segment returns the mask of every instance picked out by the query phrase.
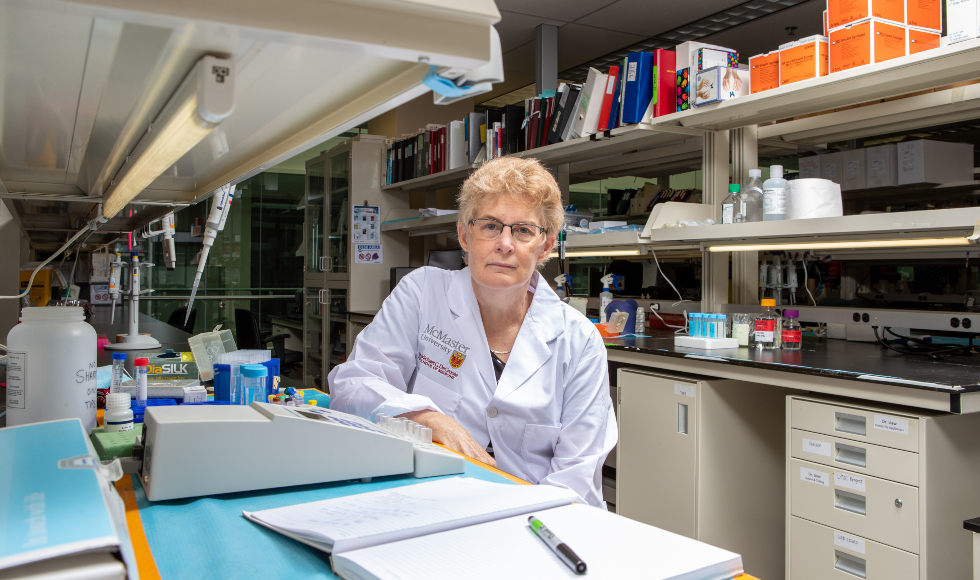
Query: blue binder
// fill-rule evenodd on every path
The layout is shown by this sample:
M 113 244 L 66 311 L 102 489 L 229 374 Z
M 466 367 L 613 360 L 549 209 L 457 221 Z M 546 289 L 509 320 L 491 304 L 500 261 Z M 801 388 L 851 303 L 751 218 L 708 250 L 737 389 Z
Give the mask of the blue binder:
M 652 77 L 654 54 L 645 52 L 628 53 L 624 75 L 624 92 L 622 96 L 622 105 L 623 109 L 622 120 L 623 124 L 633 124 L 641 122 L 652 100 L 653 86 Z

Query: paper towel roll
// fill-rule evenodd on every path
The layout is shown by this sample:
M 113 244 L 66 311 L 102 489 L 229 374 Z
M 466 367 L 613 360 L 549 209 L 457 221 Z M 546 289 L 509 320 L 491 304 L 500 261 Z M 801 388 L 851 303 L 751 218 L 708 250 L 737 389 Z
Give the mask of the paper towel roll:
M 829 180 L 812 178 L 792 180 L 788 182 L 786 219 L 803 219 L 833 217 L 839 217 L 843 215 L 843 211 L 840 185 Z

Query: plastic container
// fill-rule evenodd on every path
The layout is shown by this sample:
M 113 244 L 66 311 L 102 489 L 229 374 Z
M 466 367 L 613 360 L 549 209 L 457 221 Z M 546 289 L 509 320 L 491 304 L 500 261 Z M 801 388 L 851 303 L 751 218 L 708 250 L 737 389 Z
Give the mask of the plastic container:
M 148 398 L 147 393 L 147 380 L 149 368 L 149 362 L 148 358 L 136 358 L 134 361 L 134 368 L 136 376 L 137 392 L 136 400 L 138 405 L 145 406 Z
M 741 190 L 739 199 L 741 220 L 743 222 L 759 222 L 763 221 L 763 183 L 761 179 L 761 169 L 751 169 L 749 172 L 749 180 Z
M 104 426 L 104 432 L 109 433 L 114 432 L 131 431 L 134 427 L 134 414 L 131 408 L 131 398 L 128 393 L 109 393 L 106 398 L 106 410 L 103 418 Z
M 126 380 L 125 363 L 127 357 L 126 353 L 112 353 L 112 370 L 110 388 L 110 393 L 118 393 L 120 385 Z
M 773 165 L 770 169 L 770 178 L 765 181 L 763 185 L 763 221 L 777 221 L 786 219 L 787 199 L 787 182 L 783 177 L 783 167 L 780 165 Z
M 742 313 L 732 314 L 732 337 L 738 340 L 739 346 L 750 346 L 752 333 L 751 330 L 754 325 L 754 315 Z
M 132 409 L 134 416 L 134 422 L 138 424 L 144 422 L 145 409 L 152 406 L 177 406 L 176 400 L 172 399 L 154 399 L 149 399 L 146 401 L 146 405 L 139 405 L 134 401 L 132 404 Z
M 214 379 L 213 365 L 218 362 L 218 355 L 238 350 L 231 331 L 226 329 L 221 331 L 204 333 L 189 338 L 188 343 L 198 367 L 200 381 L 209 381 Z
M 799 310 L 788 310 L 784 311 L 785 320 L 781 332 L 781 348 L 787 350 L 801 350 L 802 346 L 802 328 L 798 320 L 799 314 Z
M 781 325 L 780 317 L 775 311 L 775 299 L 764 299 L 760 302 L 764 309 L 764 312 L 758 316 L 755 322 L 755 341 L 756 347 L 762 350 L 771 350 L 778 349 L 780 344 Z
M 7 358 L 6 425 L 13 426 L 45 421 L 78 418 L 89 432 L 96 427 L 97 369 L 97 333 L 84 319 L 84 310 L 80 307 L 27 307 L 22 310 L 20 324 L 14 326 L 7 335 Z
M 259 365 L 244 365 L 241 367 L 242 379 L 242 385 L 245 398 L 245 404 L 250 404 L 253 402 L 267 402 L 267 396 L 266 387 L 268 374 L 268 370 L 265 366 Z

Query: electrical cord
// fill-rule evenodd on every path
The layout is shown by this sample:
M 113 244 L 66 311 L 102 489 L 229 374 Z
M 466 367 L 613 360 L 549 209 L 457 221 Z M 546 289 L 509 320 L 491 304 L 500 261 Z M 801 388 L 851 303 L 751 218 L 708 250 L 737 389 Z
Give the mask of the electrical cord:
M 892 351 L 905 355 L 912 356 L 923 356 L 932 358 L 934 360 L 942 360 L 943 355 L 964 355 L 968 356 L 972 354 L 973 344 L 971 334 L 968 345 L 952 346 L 948 346 L 934 345 L 923 340 L 912 337 L 905 337 L 891 331 L 890 327 L 883 327 L 884 331 L 896 337 L 907 341 L 908 344 L 903 348 L 899 348 L 892 346 L 888 340 L 878 335 L 878 326 L 872 326 L 873 332 L 878 343 Z M 925 345 L 923 346 L 913 346 L 917 344 Z
M 812 293 L 809 288 L 808 283 L 808 265 L 806 259 L 806 254 L 805 252 L 803 257 L 804 273 L 804 287 L 812 302 L 812 306 L 817 306 L 816 301 Z
M 664 273 L 658 259 L 655 251 L 651 250 L 654 259 L 660 274 L 668 283 L 678 296 L 679 301 L 672 304 L 672 306 L 676 306 L 682 303 L 689 302 L 693 301 L 683 299 L 682 295 L 672 282 Z

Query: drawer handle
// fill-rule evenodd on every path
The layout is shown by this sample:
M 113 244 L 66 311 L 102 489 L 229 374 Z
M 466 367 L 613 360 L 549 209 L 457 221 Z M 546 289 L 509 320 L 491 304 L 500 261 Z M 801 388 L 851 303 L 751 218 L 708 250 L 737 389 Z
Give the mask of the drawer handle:
M 866 515 L 866 498 L 862 496 L 855 494 L 839 490 L 835 490 L 835 507 L 847 511 L 861 515 Z
M 835 568 L 839 570 L 856 576 L 860 578 L 866 578 L 866 562 L 865 560 L 843 552 L 835 550 Z
M 835 430 L 847 433 L 864 436 L 867 434 L 866 425 L 866 417 L 839 412 L 835 412 L 836 420 Z
M 852 446 L 839 443 L 835 443 L 837 451 L 835 459 L 836 461 L 864 468 L 867 462 L 867 450 L 862 448 Z
M 688 434 L 688 405 L 678 403 L 677 416 L 677 432 L 683 434 Z

